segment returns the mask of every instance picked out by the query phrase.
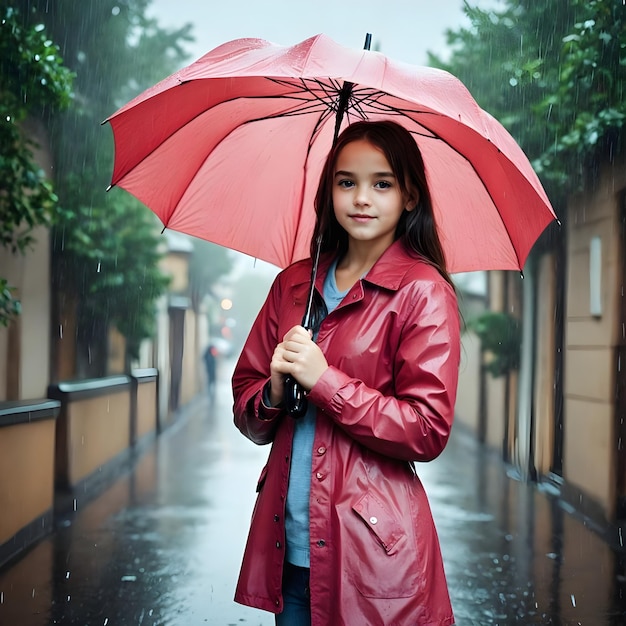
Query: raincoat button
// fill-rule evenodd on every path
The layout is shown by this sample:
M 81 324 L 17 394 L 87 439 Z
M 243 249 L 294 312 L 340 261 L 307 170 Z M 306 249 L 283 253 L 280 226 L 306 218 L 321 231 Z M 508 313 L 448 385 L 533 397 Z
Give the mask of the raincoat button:
M 378 520 L 377 517 L 373 516 L 369 520 L 372 525 L 373 525 L 377 524 Z
M 282 542 L 278 541 L 276 543 L 276 548 L 280 549 L 281 547 L 281 543 Z
M 274 521 L 277 522 L 281 519 L 280 518 L 279 515 L 275 514 L 274 517 Z
M 317 450 L 317 451 L 319 455 L 323 455 L 326 451 L 326 448 L 324 446 L 320 446 Z
M 321 539 L 317 541 L 317 545 L 320 547 L 324 547 L 325 545 L 325 540 Z
M 316 474 L 316 478 L 319 480 L 321 480 L 325 477 L 324 476 L 321 472 L 317 472 Z

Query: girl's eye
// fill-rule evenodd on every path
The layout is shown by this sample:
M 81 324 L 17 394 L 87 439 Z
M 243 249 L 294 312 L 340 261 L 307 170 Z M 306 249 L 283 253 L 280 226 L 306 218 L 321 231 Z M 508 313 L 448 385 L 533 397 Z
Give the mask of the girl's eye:
M 350 188 L 354 185 L 353 181 L 345 179 L 341 180 L 339 180 L 337 184 L 341 188 L 346 188 L 344 189 Z
M 391 187 L 393 185 L 388 181 L 379 181 L 375 184 L 375 188 L 383 189 L 387 189 Z

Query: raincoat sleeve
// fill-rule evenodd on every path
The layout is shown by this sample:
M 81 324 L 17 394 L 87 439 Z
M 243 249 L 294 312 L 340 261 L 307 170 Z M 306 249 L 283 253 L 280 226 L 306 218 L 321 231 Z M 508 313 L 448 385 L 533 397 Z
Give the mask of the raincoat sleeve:
M 394 395 L 386 395 L 331 365 L 311 390 L 308 398 L 350 436 L 365 446 L 379 453 L 395 458 L 413 461 L 428 461 L 437 457 L 445 447 L 452 426 L 456 396 L 460 355 L 460 328 L 457 301 L 454 292 L 447 283 L 434 283 L 416 290 L 402 322 L 401 340 L 393 360 L 395 391 Z
M 278 422 L 284 414 L 283 409 L 267 407 L 264 403 L 264 388 L 270 379 L 270 365 L 274 349 L 277 344 L 280 289 L 280 275 L 274 282 L 266 300 L 253 325 L 234 371 L 232 382 L 234 405 L 234 423 L 244 435 L 257 444 L 265 444 L 272 442 Z

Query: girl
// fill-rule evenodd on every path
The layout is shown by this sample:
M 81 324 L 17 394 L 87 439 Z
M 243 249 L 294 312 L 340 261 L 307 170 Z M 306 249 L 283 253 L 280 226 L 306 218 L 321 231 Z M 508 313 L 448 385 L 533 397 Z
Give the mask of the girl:
M 386 121 L 352 123 L 338 138 L 325 163 L 316 198 L 316 224 L 311 246 L 312 253 L 321 234 L 322 250 L 316 287 L 328 313 L 313 334 L 299 325 L 307 299 L 312 260 L 297 262 L 278 275 L 251 331 L 233 375 L 235 423 L 242 433 L 257 444 L 272 443 L 269 459 L 259 478 L 257 498 L 235 598 L 238 602 L 276 613 L 276 625 L 351 626 L 450 625 L 454 623 L 437 536 L 426 496 L 412 461 L 431 461 L 444 449 L 452 426 L 460 350 L 457 301 L 437 233 L 421 154 L 411 135 L 398 124 Z M 286 413 L 283 403 L 284 379 L 292 375 L 308 393 L 308 413 L 298 421 Z

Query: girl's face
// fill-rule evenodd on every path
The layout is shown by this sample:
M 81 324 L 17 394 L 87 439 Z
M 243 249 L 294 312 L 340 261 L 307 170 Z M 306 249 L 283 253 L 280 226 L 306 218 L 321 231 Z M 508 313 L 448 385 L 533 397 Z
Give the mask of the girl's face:
M 335 167 L 332 196 L 335 216 L 338 222 L 347 233 L 350 246 L 366 244 L 382 252 L 394 241 L 396 227 L 404 210 L 411 210 L 417 204 L 417 198 L 409 205 L 408 199 L 404 197 L 400 186 L 384 153 L 366 140 L 357 140 L 346 145 L 338 154 Z

